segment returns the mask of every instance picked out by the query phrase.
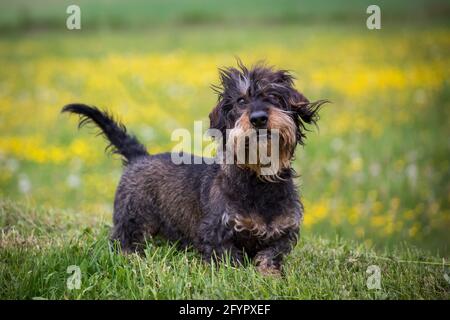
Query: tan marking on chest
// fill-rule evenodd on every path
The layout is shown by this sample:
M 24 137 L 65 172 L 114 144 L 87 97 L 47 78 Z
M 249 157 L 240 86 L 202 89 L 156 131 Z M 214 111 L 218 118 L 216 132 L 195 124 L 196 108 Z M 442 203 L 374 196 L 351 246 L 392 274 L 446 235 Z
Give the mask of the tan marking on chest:
M 300 217 L 294 214 L 286 214 L 278 216 L 268 223 L 267 224 L 261 216 L 254 214 L 247 215 L 233 214 L 224 216 L 224 222 L 233 228 L 237 232 L 247 231 L 259 238 L 269 239 L 272 238 L 277 238 L 286 233 L 288 229 L 299 227 Z

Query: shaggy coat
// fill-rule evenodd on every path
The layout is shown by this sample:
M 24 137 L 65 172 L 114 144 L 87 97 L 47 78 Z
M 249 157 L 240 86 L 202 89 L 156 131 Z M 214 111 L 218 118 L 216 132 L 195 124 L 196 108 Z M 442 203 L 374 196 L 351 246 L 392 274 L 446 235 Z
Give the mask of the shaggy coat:
M 227 255 L 236 263 L 242 263 L 245 255 L 254 260 L 259 270 L 266 274 L 280 274 L 283 257 L 295 246 L 299 235 L 299 229 L 303 214 L 303 207 L 293 180 L 295 174 L 290 166 L 296 145 L 304 143 L 306 124 L 316 123 L 318 109 L 325 101 L 310 102 L 294 88 L 293 79 L 289 72 L 259 65 L 249 70 L 239 62 L 239 67 L 220 70 L 221 85 L 214 87 L 218 94 L 218 103 L 210 114 L 210 127 L 223 133 L 223 139 L 218 141 L 219 146 L 225 146 L 231 132 L 237 135 L 252 128 L 276 129 L 280 130 L 280 169 L 268 178 L 261 176 L 258 164 L 205 164 L 174 164 L 169 153 L 150 155 L 134 136 L 128 134 L 124 126 L 114 120 L 112 116 L 101 110 L 81 104 L 72 104 L 64 107 L 63 111 L 81 115 L 80 126 L 88 122 L 95 123 L 109 141 L 113 151 L 123 156 L 125 168 L 116 192 L 114 207 L 112 239 L 118 241 L 125 252 L 140 251 L 146 239 L 159 235 L 184 247 L 191 246 L 198 250 L 207 262 L 212 258 L 222 258 Z

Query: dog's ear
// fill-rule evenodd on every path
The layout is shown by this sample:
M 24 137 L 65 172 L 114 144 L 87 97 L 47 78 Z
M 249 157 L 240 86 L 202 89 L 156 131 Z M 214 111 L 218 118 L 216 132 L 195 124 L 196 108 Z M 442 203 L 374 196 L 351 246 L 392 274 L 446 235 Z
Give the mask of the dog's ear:
M 319 110 L 322 105 L 328 101 L 323 101 L 311 102 L 301 93 L 295 89 L 291 87 L 290 92 L 289 103 L 291 108 L 298 116 L 304 123 L 311 124 L 315 124 L 319 118 L 318 113 Z
M 280 70 L 275 73 L 276 77 L 276 81 L 284 86 L 288 91 L 288 101 L 290 109 L 295 112 L 297 116 L 301 119 L 301 121 L 307 124 L 316 124 L 317 120 L 319 119 L 318 114 L 320 107 L 324 104 L 328 102 L 327 100 L 319 100 L 314 102 L 310 102 L 304 95 L 295 89 L 294 84 L 294 77 L 289 71 L 285 70 Z
M 306 137 L 305 132 L 308 130 L 305 124 L 312 124 L 316 125 L 319 119 L 319 115 L 318 113 L 323 104 L 330 102 L 327 100 L 321 100 L 310 102 L 302 93 L 298 92 L 295 88 L 291 87 L 290 92 L 289 99 L 290 109 L 294 112 L 296 117 L 295 122 L 298 128 L 297 133 L 297 142 L 302 145 L 304 144 L 304 140 Z
M 221 131 L 222 132 L 226 129 L 225 118 L 224 120 L 223 109 L 223 103 L 222 99 L 220 99 L 217 104 L 210 113 L 209 115 L 210 123 L 210 129 L 217 129 Z

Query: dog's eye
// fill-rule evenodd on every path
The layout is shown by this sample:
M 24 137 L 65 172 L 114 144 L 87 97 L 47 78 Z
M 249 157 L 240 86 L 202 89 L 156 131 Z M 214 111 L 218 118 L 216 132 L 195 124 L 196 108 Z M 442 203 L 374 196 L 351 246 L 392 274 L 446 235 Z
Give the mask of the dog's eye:
M 245 99 L 244 98 L 240 98 L 237 100 L 237 104 L 241 105 L 245 104 Z

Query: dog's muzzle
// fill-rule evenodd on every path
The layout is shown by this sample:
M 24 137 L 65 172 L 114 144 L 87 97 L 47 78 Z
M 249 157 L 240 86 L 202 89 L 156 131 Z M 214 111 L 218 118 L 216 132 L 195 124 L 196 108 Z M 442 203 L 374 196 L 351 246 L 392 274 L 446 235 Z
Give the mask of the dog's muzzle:
M 268 120 L 268 116 L 267 112 L 263 111 L 255 111 L 251 113 L 249 117 L 250 122 L 255 129 L 261 129 L 266 128 Z

